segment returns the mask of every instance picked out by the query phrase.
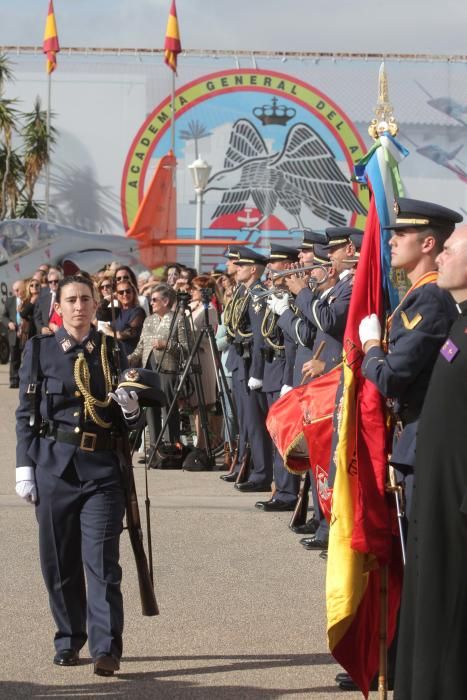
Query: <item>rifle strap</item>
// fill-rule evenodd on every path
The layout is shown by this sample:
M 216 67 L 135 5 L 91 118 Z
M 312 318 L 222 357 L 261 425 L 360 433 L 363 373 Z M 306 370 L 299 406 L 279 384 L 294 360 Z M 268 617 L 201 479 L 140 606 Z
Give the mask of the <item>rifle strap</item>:
M 30 427 L 37 427 L 39 423 L 39 408 L 37 400 L 37 393 L 40 369 L 40 339 L 37 335 L 31 339 L 32 351 L 31 371 L 30 374 L 29 381 L 26 392 L 30 405 L 30 416 L 29 421 Z

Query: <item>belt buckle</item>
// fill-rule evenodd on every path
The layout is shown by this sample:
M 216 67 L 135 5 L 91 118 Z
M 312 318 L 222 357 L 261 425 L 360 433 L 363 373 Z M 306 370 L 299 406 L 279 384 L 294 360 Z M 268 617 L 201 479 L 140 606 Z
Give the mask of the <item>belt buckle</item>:
M 81 436 L 80 448 L 84 451 L 88 451 L 90 452 L 95 451 L 97 438 L 97 434 L 87 432 L 83 432 Z

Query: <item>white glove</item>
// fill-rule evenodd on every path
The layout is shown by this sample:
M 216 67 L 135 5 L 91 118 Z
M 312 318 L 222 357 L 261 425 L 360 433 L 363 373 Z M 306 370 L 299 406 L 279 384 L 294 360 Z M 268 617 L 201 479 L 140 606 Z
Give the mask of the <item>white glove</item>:
M 290 296 L 288 293 L 284 293 L 281 297 L 273 294 L 268 297 L 267 301 L 267 305 L 270 310 L 274 313 L 279 316 L 286 311 L 289 307 L 289 300 Z
M 255 377 L 250 377 L 248 381 L 248 388 L 251 390 L 257 390 L 261 389 L 263 385 L 263 381 L 259 379 L 253 378 Z
M 18 467 L 16 470 L 16 485 L 15 490 L 18 495 L 29 503 L 37 503 L 37 489 L 34 476 L 34 469 L 31 467 Z
M 281 397 L 286 394 L 293 389 L 293 387 L 289 385 L 283 385 L 280 391 L 280 397 Z
M 109 392 L 109 396 L 121 407 L 125 418 L 136 418 L 139 414 L 140 410 L 138 397 L 135 391 L 128 393 L 122 388 L 117 388 L 115 393 Z
M 363 347 L 365 343 L 371 340 L 378 341 L 378 343 L 381 339 L 381 325 L 377 315 L 373 313 L 371 315 L 364 317 L 360 323 L 359 328 L 359 334 L 361 342 Z

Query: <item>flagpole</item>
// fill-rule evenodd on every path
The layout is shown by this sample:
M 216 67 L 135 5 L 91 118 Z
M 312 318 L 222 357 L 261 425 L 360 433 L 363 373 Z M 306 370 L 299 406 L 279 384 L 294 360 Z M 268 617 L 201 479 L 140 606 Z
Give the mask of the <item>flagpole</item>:
M 47 152 L 46 171 L 45 194 L 45 220 L 48 221 L 49 215 L 50 180 L 50 133 L 51 111 L 51 96 L 52 74 L 50 71 L 48 74 L 48 98 L 47 105 L 46 128 L 46 144 Z
M 172 114 L 171 133 L 171 149 L 173 154 L 175 155 L 175 73 L 176 72 L 172 71 L 172 83 L 171 106 Z

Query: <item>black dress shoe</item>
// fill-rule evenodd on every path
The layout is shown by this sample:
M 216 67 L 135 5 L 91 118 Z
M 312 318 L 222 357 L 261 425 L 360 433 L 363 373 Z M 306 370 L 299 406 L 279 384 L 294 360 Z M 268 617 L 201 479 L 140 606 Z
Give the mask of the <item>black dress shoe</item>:
M 282 511 L 293 511 L 295 508 L 295 503 L 285 502 L 279 499 L 273 498 L 267 501 L 259 501 L 255 503 L 255 507 L 259 509 L 267 512 Z
M 61 666 L 76 666 L 79 662 L 79 651 L 74 649 L 67 649 L 56 653 L 53 659 L 53 664 Z
M 114 672 L 119 670 L 120 666 L 119 661 L 116 657 L 110 654 L 102 655 L 96 658 L 94 662 L 94 673 L 101 676 L 112 676 Z
M 235 482 L 237 478 L 237 474 L 235 473 L 229 473 L 227 474 L 223 474 L 219 476 L 220 479 L 224 481 L 229 483 L 233 483 Z
M 247 481 L 242 483 L 234 485 L 238 490 L 242 492 L 271 492 L 271 487 L 264 484 L 254 482 L 250 481 Z
M 360 689 L 357 685 L 347 673 L 341 673 L 336 675 L 336 681 L 338 676 L 342 676 L 342 680 L 338 684 L 340 689 L 346 691 L 359 691 Z M 370 686 L 370 690 L 374 691 L 378 690 L 378 678 L 376 675 L 371 682 Z M 387 689 L 392 691 L 394 688 L 394 678 L 388 678 Z
M 300 543 L 308 550 L 317 550 L 315 549 L 324 550 L 328 550 L 328 543 L 323 541 L 319 539 L 315 536 L 308 538 L 301 538 Z
M 309 519 L 305 524 L 301 525 L 293 526 L 291 527 L 292 531 L 298 534 L 311 535 L 315 533 L 319 525 L 318 521 L 314 519 Z

